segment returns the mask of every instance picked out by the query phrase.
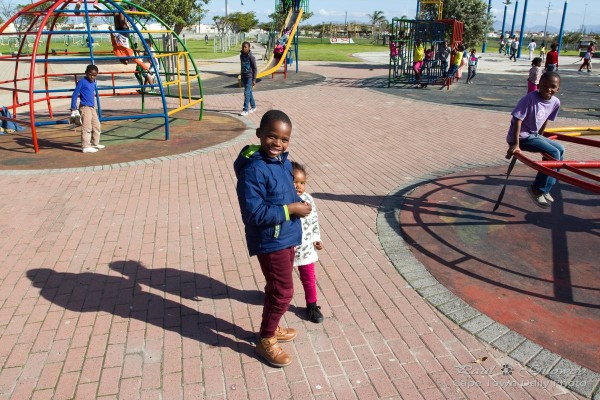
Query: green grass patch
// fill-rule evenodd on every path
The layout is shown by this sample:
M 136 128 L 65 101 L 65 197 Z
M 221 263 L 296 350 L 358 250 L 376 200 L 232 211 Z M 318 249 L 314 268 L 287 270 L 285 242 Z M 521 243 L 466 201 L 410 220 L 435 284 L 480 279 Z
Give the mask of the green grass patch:
M 323 44 L 320 39 L 301 38 L 299 46 L 299 59 L 305 61 L 320 61 L 343 62 L 356 62 L 361 60 L 350 56 L 355 53 L 370 52 L 383 52 L 388 51 L 388 47 L 383 45 L 376 45 L 372 44 L 367 40 L 359 40 L 359 43 L 347 44 L 330 44 L 328 39 L 323 39 Z

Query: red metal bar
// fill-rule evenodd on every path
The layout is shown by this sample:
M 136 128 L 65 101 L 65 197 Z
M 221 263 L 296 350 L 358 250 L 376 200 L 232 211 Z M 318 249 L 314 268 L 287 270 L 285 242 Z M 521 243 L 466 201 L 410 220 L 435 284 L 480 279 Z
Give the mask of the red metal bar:
M 32 136 L 35 152 L 39 154 L 39 147 L 37 139 L 37 133 L 35 123 L 34 92 L 33 94 L 34 86 L 33 81 L 31 81 L 29 86 L 29 97 L 31 105 L 30 108 L 30 116 Z M 36 61 L 35 63 L 42 30 L 40 29 L 36 34 L 32 50 L 29 76 L 35 76 Z M 52 4 L 46 10 L 43 18 L 39 26 L 43 27 L 46 26 L 48 20 L 53 13 L 57 8 L 66 2 L 63 0 L 59 0 Z M 27 29 L 29 32 L 36 21 L 40 18 L 38 17 Z M 45 0 L 39 1 L 39 5 L 45 2 Z M 30 11 L 26 9 L 22 11 Z
M 600 161 L 564 161 L 557 160 L 553 161 L 543 161 L 535 162 L 539 165 L 543 166 L 547 168 L 562 168 L 568 166 L 575 168 L 589 168 L 593 169 L 600 168 Z
M 574 143 L 582 144 L 600 148 L 600 141 L 595 140 L 576 136 L 569 136 L 560 134 L 544 132 L 544 136 L 553 139 L 556 137 L 556 139 Z
M 576 168 L 566 165 L 564 168 L 574 173 L 576 173 L 586 178 L 600 182 L 600 176 L 592 174 L 586 171 L 583 171 L 577 168 Z
M 549 168 L 547 168 L 533 161 L 525 156 L 521 153 L 515 153 L 514 156 L 526 165 L 546 175 L 554 177 L 558 180 L 566 182 L 578 187 L 600 194 L 600 185 L 596 185 L 561 173 Z

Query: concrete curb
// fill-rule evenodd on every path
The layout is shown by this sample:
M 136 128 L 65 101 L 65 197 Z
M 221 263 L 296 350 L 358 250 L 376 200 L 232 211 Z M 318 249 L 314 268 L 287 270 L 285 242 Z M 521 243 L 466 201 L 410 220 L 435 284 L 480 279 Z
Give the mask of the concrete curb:
M 439 283 L 413 255 L 410 248 L 403 239 L 399 224 L 396 217 L 400 211 L 407 195 L 422 185 L 431 182 L 435 179 L 454 173 L 480 167 L 500 166 L 500 162 L 488 164 L 469 164 L 453 169 L 438 171 L 428 174 L 415 181 L 400 186 L 385 197 L 378 211 L 376 227 L 380 242 L 387 256 L 406 281 L 426 300 L 448 318 L 479 339 L 499 350 L 530 369 L 535 374 L 540 374 L 578 394 L 594 400 L 600 400 L 600 374 L 583 367 L 548 350 L 486 316 L 470 306 Z

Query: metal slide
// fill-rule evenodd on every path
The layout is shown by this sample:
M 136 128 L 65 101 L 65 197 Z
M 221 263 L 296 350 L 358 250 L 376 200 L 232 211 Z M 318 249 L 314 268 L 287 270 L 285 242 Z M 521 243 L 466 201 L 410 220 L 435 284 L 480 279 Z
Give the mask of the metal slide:
M 291 29 L 283 54 L 280 56 L 276 56 L 272 53 L 268 62 L 264 68 L 257 73 L 257 79 L 274 73 L 282 66 L 286 58 L 288 50 L 290 48 L 303 13 L 302 7 L 299 11 L 290 10 L 287 17 L 284 25 L 278 37 L 281 37 L 286 29 Z

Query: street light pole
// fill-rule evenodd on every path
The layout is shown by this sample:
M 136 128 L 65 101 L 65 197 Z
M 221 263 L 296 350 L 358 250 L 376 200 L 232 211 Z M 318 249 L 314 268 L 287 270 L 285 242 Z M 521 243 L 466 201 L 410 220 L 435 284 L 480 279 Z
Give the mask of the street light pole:
M 585 34 L 585 19 L 587 11 L 587 7 L 588 5 L 586 2 L 583 17 L 583 19 L 581 27 L 581 31 L 582 35 Z
M 486 29 L 484 41 L 482 47 L 482 53 L 485 53 L 486 51 L 487 46 L 487 42 L 489 27 L 489 23 L 486 23 Z M 488 3 L 487 21 L 489 22 L 491 20 L 490 16 L 491 8 L 491 4 L 492 0 L 489 0 Z

